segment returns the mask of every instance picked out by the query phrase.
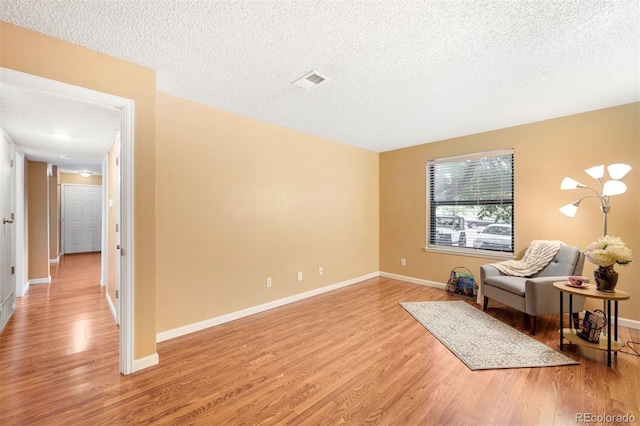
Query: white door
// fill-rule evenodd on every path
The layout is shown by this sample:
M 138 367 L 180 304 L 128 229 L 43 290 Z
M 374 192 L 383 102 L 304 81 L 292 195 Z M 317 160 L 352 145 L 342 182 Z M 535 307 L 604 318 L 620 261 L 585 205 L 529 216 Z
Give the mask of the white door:
M 13 146 L 0 133 L 0 219 L 2 223 L 0 230 L 0 329 L 3 327 L 15 309 L 15 288 L 13 268 L 14 232 L 14 216 L 12 212 L 12 170 Z
M 64 254 L 102 251 L 101 241 L 102 231 L 101 227 L 102 213 L 102 203 L 101 199 L 102 193 L 101 187 L 96 185 L 63 185 L 63 196 L 64 210 L 63 214 L 64 242 L 63 250 Z

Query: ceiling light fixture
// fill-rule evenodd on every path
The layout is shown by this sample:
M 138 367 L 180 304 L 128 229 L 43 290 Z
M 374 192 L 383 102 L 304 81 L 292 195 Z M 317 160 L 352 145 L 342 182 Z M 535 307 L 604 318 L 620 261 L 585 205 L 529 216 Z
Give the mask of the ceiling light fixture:
M 72 135 L 62 132 L 49 132 L 48 135 L 56 138 L 62 140 L 68 140 L 75 139 L 76 137 Z
M 81 176 L 86 178 L 92 175 L 92 173 L 88 171 L 81 171 L 79 172 L 80 176 Z

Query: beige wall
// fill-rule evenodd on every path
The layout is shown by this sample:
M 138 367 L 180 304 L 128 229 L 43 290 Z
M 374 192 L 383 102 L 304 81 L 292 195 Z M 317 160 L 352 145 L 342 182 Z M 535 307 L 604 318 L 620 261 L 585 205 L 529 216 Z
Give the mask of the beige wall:
M 92 175 L 85 178 L 76 173 L 70 173 L 60 172 L 60 184 L 69 184 L 92 185 L 102 185 L 102 175 Z
M 135 318 L 134 325 L 134 350 L 136 360 L 155 354 L 156 315 L 155 300 L 156 249 L 155 236 L 155 109 L 156 83 L 154 70 L 136 65 L 0 21 L 0 66 L 11 69 L 135 100 L 134 192 L 135 196 L 134 269 L 135 292 L 134 299 Z
M 52 176 L 49 176 L 48 182 L 49 192 L 49 256 L 51 260 L 56 260 L 59 256 L 60 250 L 58 249 L 59 245 L 59 225 L 60 207 L 58 195 L 59 180 L 59 175 L 57 167 L 53 165 L 52 170 Z
M 26 223 L 28 227 L 28 255 L 29 259 L 28 280 L 35 280 L 48 279 L 50 275 L 49 250 L 49 216 L 48 207 L 49 199 L 48 195 L 49 189 L 47 163 L 27 161 L 25 169 L 28 176 L 27 183 L 28 186 L 27 191 L 29 211 Z
M 159 93 L 157 97 L 158 130 L 157 163 L 158 242 L 157 255 L 158 332 L 165 331 L 378 271 L 378 154 L 268 124 Z M 272 276 L 273 286 L 267 289 L 264 280 Z M 303 271 L 303 282 L 297 282 L 297 271 Z M 324 275 L 317 274 L 320 266 L 324 266 Z
M 629 319 L 640 320 L 640 312 L 637 308 L 640 292 L 636 277 L 640 274 L 639 178 L 640 158 L 640 103 L 627 105 L 561 118 L 387 152 L 380 154 L 380 267 L 382 271 L 444 283 L 451 269 L 457 266 L 467 266 L 479 278 L 479 265 L 495 260 L 427 252 L 423 250 L 426 243 L 426 203 L 425 162 L 430 159 L 514 147 L 515 189 L 515 250 L 518 259 L 533 239 L 557 239 L 582 248 L 603 235 L 602 214 L 597 200 L 589 199 L 583 201 L 575 218 L 569 218 L 559 213 L 558 208 L 590 193 L 586 190 L 562 191 L 558 188 L 563 178 L 569 176 L 589 186 L 599 185 L 583 171 L 593 165 L 623 162 L 634 168 L 624 179 L 628 187 L 627 193 L 612 197 L 608 233 L 622 238 L 633 251 L 636 259 L 631 265 L 615 267 L 620 274 L 618 288 L 631 293 L 631 301 L 620 303 L 620 316 Z M 584 274 L 591 277 L 595 265 L 585 262 Z M 399 260 L 404 257 L 408 264 L 402 268 Z

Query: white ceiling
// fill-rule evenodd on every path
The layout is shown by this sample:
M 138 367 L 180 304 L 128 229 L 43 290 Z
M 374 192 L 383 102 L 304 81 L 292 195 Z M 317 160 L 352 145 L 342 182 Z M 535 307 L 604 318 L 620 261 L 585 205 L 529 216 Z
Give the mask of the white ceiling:
M 640 100 L 640 3 L 636 0 L 591 1 L 551 0 L 515 1 L 476 0 L 416 1 L 220 0 L 138 0 L 134 1 L 96 0 L 1 0 L 0 19 L 156 70 L 158 91 L 297 130 L 379 152 L 633 102 Z M 294 87 L 290 83 L 314 69 L 330 79 L 310 90 Z
M 95 174 L 102 174 L 101 166 L 103 158 L 115 141 L 116 135 L 121 126 L 121 112 L 114 108 L 14 86 L 3 83 L 0 87 L 0 126 L 19 147 L 30 160 L 46 162 L 58 165 L 61 171 L 90 171 Z

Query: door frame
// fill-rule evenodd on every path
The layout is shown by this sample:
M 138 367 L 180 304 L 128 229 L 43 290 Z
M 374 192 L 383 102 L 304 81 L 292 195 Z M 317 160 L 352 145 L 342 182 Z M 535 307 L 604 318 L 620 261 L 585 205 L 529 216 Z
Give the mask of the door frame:
M 122 261 L 123 257 L 119 256 L 120 251 L 116 249 L 117 257 L 115 260 L 115 288 L 116 292 L 115 315 L 116 322 L 120 325 L 122 320 L 121 313 L 121 305 L 118 301 L 118 296 L 122 291 Z M 114 144 L 116 148 L 115 153 L 116 158 L 115 165 L 116 170 L 115 175 L 115 198 L 118 200 L 122 200 L 121 189 L 121 184 L 120 159 L 122 155 L 121 133 L 117 132 Z M 122 242 L 121 237 L 122 233 L 120 228 L 122 224 L 121 215 L 121 210 L 119 207 L 115 212 L 115 224 L 111 224 L 116 226 L 116 236 L 115 243 L 117 248 L 121 247 Z
M 121 280 L 122 274 L 121 270 L 122 262 L 122 257 L 117 249 L 120 247 L 120 217 L 121 209 L 117 208 L 114 213 L 115 218 L 112 223 L 109 220 L 109 210 L 112 208 L 111 203 L 111 173 L 115 174 L 115 179 L 114 190 L 115 194 L 113 197 L 119 203 L 121 199 L 120 192 L 120 174 L 119 159 L 121 156 L 120 132 L 118 131 L 115 136 L 112 150 L 115 146 L 115 155 L 116 159 L 113 171 L 109 161 L 109 153 L 106 154 L 102 164 L 102 189 L 103 193 L 102 198 L 107 202 L 103 202 L 102 217 L 102 250 L 105 255 L 102 260 L 102 270 L 101 285 L 106 288 L 106 298 L 111 309 L 114 320 L 119 326 L 121 323 L 121 304 L 117 301 L 121 292 Z M 113 230 L 115 226 L 116 239 L 111 243 L 116 245 L 116 255 L 114 261 L 115 267 L 115 271 L 110 271 L 115 275 L 114 279 L 115 287 L 115 296 L 113 300 L 111 297 L 109 283 L 110 266 L 109 266 L 111 254 L 108 252 L 109 236 L 109 229 Z
M 14 142 L 15 152 L 15 173 L 16 177 L 15 184 L 15 215 L 18 220 L 16 220 L 15 258 L 16 276 L 15 274 L 16 293 L 16 297 L 21 297 L 25 295 L 29 288 L 29 284 L 25 275 L 24 250 L 25 220 L 24 222 L 25 212 L 24 207 L 25 181 L 24 177 L 25 171 L 25 158 L 24 154 Z
M 6 159 L 2 153 L 2 162 L 6 161 L 9 169 L 6 171 L 9 178 L 8 184 L 4 181 L 6 174 L 2 172 L 0 187 L 0 193 L 3 203 L 7 198 L 9 201 L 9 205 L 3 207 L 3 211 L 0 214 L 0 219 L 14 219 L 8 223 L 3 222 L 1 230 L 2 236 L 0 239 L 0 265 L 3 269 L 0 273 L 0 280 L 4 279 L 8 274 L 8 280 L 10 287 L 9 294 L 0 294 L 0 304 L 6 304 L 3 312 L 9 312 L 7 316 L 0 316 L 0 329 L 1 331 L 15 312 L 16 306 L 16 277 L 15 273 L 16 247 L 16 226 L 19 221 L 15 219 L 16 204 L 15 189 L 16 183 L 15 150 L 15 144 L 11 138 L 9 138 L 4 129 L 0 129 L 0 150 L 6 151 Z M 4 166 L 0 164 L 0 170 Z M 7 243 L 7 233 L 9 234 Z M 8 251 L 4 250 L 8 247 Z
M 121 247 L 121 291 L 116 303 L 120 303 L 120 313 L 121 317 L 119 347 L 120 373 L 124 375 L 134 373 L 134 249 L 134 189 L 133 185 L 134 167 L 134 101 L 129 99 L 13 70 L 0 67 L 0 83 L 61 96 L 81 101 L 95 103 L 119 109 L 121 113 L 121 140 L 120 175 Z M 23 257 L 25 253 L 16 251 L 16 255 Z M 16 239 L 22 239 L 25 235 L 18 235 Z

